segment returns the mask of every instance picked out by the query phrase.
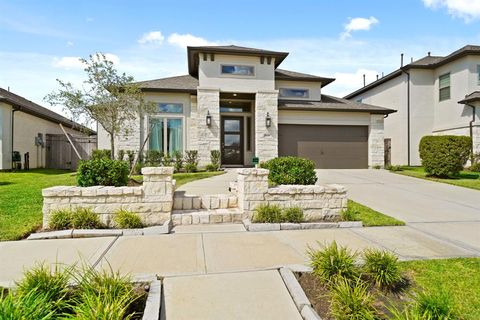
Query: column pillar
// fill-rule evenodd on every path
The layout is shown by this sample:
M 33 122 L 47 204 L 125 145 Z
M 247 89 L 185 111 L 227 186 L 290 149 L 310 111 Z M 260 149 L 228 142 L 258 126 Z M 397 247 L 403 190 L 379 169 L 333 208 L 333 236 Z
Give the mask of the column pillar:
M 219 89 L 203 88 L 197 88 L 197 108 L 196 112 L 198 140 L 197 139 L 198 151 L 199 165 L 204 166 L 210 163 L 210 150 L 220 150 L 220 98 Z M 209 112 L 211 119 L 211 126 L 206 126 L 206 117 Z
M 266 90 L 256 92 L 255 107 L 255 152 L 260 161 L 265 161 L 278 157 L 278 90 Z M 267 128 L 266 123 L 267 112 L 271 119 L 271 126 Z

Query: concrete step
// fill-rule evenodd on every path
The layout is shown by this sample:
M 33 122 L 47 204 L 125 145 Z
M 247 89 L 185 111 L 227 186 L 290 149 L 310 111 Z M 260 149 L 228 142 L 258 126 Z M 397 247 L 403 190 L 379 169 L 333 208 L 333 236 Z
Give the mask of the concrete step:
M 232 194 L 220 194 L 204 195 L 200 196 L 196 195 L 187 195 L 180 192 L 175 192 L 174 196 L 173 207 L 174 210 L 194 210 L 205 209 L 210 210 L 221 209 L 236 208 L 238 203 L 237 197 Z
M 182 225 L 199 224 L 208 224 L 231 223 L 242 223 L 242 219 L 248 218 L 248 214 L 245 214 L 237 208 L 229 208 L 225 209 L 201 210 L 175 210 L 172 212 L 171 219 L 174 226 Z

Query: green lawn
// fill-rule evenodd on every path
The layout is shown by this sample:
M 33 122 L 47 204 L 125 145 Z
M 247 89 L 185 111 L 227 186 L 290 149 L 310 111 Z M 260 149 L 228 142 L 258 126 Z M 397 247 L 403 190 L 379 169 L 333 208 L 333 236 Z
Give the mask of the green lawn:
M 207 178 L 214 176 L 220 175 L 224 173 L 224 171 L 212 172 L 206 172 L 202 171 L 204 172 L 186 173 L 176 173 L 172 176 L 176 181 L 176 187 L 178 187 L 184 184 L 197 180 Z M 131 177 L 140 183 L 142 180 L 142 176 L 140 175 L 135 175 Z
M 58 185 L 76 185 L 76 179 L 71 172 L 59 170 L 41 169 L 35 169 L 30 171 L 8 172 L 0 172 L 0 240 L 15 240 L 23 238 L 33 231 L 39 228 L 42 222 L 42 202 L 41 189 Z M 221 174 L 224 172 L 199 172 L 197 173 L 182 173 L 174 174 L 174 178 L 177 182 L 177 186 L 196 180 Z
M 473 189 L 480 190 L 480 172 L 462 171 L 458 177 L 453 177 L 446 179 L 445 178 L 427 177 L 423 167 L 410 167 L 404 166 L 401 171 L 393 171 L 396 173 L 408 176 L 430 180 L 454 185 Z
M 368 227 L 377 226 L 402 226 L 406 224 L 404 222 L 396 219 L 387 215 L 383 214 L 368 207 L 348 199 L 348 211 L 352 212 L 355 221 L 362 221 L 364 226 Z
M 414 280 L 416 285 L 428 291 L 433 291 L 441 289 L 448 291 L 453 298 L 455 306 L 459 319 L 480 319 L 480 258 L 458 258 L 456 259 L 428 260 L 401 262 L 402 269 Z

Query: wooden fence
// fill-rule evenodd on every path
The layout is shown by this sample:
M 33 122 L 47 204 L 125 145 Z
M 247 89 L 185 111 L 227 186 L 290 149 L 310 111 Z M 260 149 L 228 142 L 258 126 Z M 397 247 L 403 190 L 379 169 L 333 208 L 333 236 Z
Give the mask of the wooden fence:
M 75 171 L 78 165 L 79 160 L 73 148 L 70 144 L 66 136 L 62 134 L 46 134 L 46 167 L 56 169 L 65 169 Z M 83 160 L 89 159 L 92 153 L 96 148 L 97 142 L 97 137 L 95 136 L 90 137 L 69 135 L 70 139 L 71 139 Z

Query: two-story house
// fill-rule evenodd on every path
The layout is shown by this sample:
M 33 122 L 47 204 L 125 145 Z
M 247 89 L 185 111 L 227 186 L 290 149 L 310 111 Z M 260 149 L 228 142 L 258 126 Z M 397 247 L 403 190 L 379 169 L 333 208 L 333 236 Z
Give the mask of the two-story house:
M 385 136 L 387 149 L 391 143 L 391 164 L 398 164 L 421 165 L 418 148 L 421 138 L 426 135 L 464 135 L 472 137 L 474 153 L 480 153 L 480 108 L 474 108 L 480 104 L 480 46 L 468 45 L 446 56 L 433 56 L 429 54 L 418 60 L 406 65 L 346 96 L 347 100 L 383 106 L 399 111 L 385 119 Z
M 188 47 L 188 75 L 138 82 L 148 99 L 157 103 L 157 113 L 148 115 L 136 121 L 135 128 L 128 136 L 116 137 L 118 149 L 138 151 L 145 140 L 147 149 L 171 153 L 175 151 L 198 150 L 200 165 L 209 164 L 211 150 L 220 150 L 222 166 L 251 166 L 254 158 L 264 161 L 280 156 L 294 155 L 312 159 L 318 168 L 364 168 L 384 164 L 383 126 L 384 116 L 395 111 L 389 109 L 351 101 L 322 94 L 322 88 L 331 83 L 334 79 L 279 69 L 280 65 L 289 53 L 233 46 L 203 46 L 199 47 Z M 109 148 L 109 136 L 100 126 L 98 132 L 98 148 Z

